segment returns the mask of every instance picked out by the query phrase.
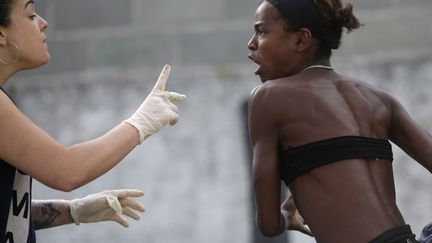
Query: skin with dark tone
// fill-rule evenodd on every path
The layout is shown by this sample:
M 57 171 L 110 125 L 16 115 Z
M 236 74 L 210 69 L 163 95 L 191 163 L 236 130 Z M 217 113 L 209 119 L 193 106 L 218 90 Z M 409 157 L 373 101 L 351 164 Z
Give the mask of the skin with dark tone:
M 302 28 L 292 33 L 284 30 L 286 24 L 275 7 L 264 0 L 256 10 L 255 25 L 255 33 L 248 45 L 250 52 L 249 58 L 259 65 L 256 73 L 264 83 L 252 91 L 249 101 L 249 128 L 253 152 L 253 182 L 257 210 L 256 215 L 257 224 L 264 235 L 271 236 L 278 234 L 285 230 L 281 210 L 280 200 L 281 182 L 278 155 L 278 151 L 328 138 L 351 135 L 390 140 L 398 146 L 432 173 L 432 136 L 413 120 L 399 102 L 386 92 L 353 78 L 339 74 L 332 70 L 317 68 L 301 71 L 311 65 L 330 65 L 329 58 L 318 58 L 313 54 L 317 49 L 317 43 L 308 29 Z M 308 232 L 303 223 L 306 222 L 317 241 L 321 243 L 362 243 L 367 242 L 390 228 L 406 224 L 396 204 L 393 174 L 391 162 L 384 160 L 350 159 L 319 167 L 294 179 L 288 186 L 292 197 L 281 206 L 291 209 L 289 229 Z

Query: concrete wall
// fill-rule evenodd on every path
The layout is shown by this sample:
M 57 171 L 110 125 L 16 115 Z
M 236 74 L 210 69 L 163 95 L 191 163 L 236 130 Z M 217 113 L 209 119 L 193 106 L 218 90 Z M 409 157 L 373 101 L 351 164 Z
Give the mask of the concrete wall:
M 61 143 L 67 145 L 93 138 L 100 135 L 129 116 L 144 98 L 165 63 L 169 63 L 174 67 L 167 88 L 188 94 L 188 99 L 179 105 L 182 116 L 178 126 L 165 128 L 134 151 L 116 168 L 97 180 L 69 194 L 57 192 L 36 183 L 34 187 L 34 198 L 73 198 L 111 188 L 135 187 L 147 192 L 142 201 L 148 207 L 141 220 L 126 230 L 112 223 L 103 223 L 95 225 L 70 226 L 37 232 L 40 242 L 173 242 L 197 242 L 216 243 L 233 241 L 245 243 L 253 241 L 253 214 L 250 209 L 250 172 L 242 107 L 249 91 L 260 82 L 252 73 L 256 65 L 247 61 L 247 42 L 253 31 L 254 12 L 259 0 L 161 0 L 157 1 L 131 0 L 51 1 L 37 1 L 37 11 L 50 22 L 48 35 L 52 61 L 41 69 L 24 72 L 10 80 L 6 87 L 16 98 L 19 105 L 28 116 Z M 380 86 L 395 94 L 419 122 L 432 132 L 432 102 L 429 92 L 432 86 L 432 15 L 432 0 L 403 1 L 399 0 L 352 0 L 355 10 L 365 27 L 344 37 L 343 47 L 334 54 L 333 63 L 337 70 Z M 430 175 L 396 148 L 395 172 L 399 206 L 408 221 L 418 233 L 424 223 L 432 219 Z M 295 233 L 289 237 L 294 242 L 312 242 L 307 238 Z
M 39 1 L 37 7 L 42 16 L 46 17 L 50 24 L 48 33 L 50 48 L 53 57 L 52 62 L 37 72 L 45 74 L 82 71 L 105 67 L 159 67 L 167 62 L 175 66 L 214 65 L 228 66 L 237 63 L 245 63 L 247 51 L 246 44 L 253 30 L 254 11 L 260 0 L 220 0 L 216 1 L 204 0 L 164 0 L 154 1 L 132 0 L 94 0 L 90 1 L 80 0 L 71 1 L 60 0 L 56 1 Z M 407 52 L 420 51 L 431 48 L 432 42 L 432 26 L 430 14 L 432 7 L 432 1 L 426 0 L 405 1 L 399 0 L 352 0 L 356 13 L 365 25 L 363 29 L 356 31 L 345 40 L 340 55 L 372 55 L 393 52 Z

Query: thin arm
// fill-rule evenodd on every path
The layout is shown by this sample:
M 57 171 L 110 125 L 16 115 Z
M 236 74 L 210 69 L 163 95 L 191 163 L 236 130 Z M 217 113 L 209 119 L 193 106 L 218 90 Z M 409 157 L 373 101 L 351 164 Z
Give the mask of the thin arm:
M 74 223 L 70 213 L 70 210 L 68 201 L 64 200 L 39 201 L 33 200 L 31 205 L 32 207 L 32 217 L 36 230 L 54 227 L 66 224 Z

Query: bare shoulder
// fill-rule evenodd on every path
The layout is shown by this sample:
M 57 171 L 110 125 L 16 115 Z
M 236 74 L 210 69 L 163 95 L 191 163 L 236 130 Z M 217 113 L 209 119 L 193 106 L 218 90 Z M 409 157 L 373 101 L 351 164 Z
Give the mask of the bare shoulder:
M 258 116 L 258 117 L 262 116 L 262 114 L 265 110 L 265 106 L 266 98 L 268 91 L 265 85 L 261 84 L 253 89 L 250 93 L 250 95 L 248 101 L 248 108 L 249 118 Z
M 10 138 L 7 136 L 13 137 L 13 132 L 20 131 L 23 127 L 23 122 L 26 122 L 25 116 L 18 108 L 12 100 L 4 91 L 0 90 L 0 134 L 2 134 L 0 141 L 0 145 L 1 144 Z M 5 148 L 4 144 L 1 149 Z
M 272 81 L 268 81 L 253 89 L 250 94 L 248 102 L 248 109 L 249 117 L 250 121 L 260 121 L 262 120 L 271 123 L 279 113 L 277 108 L 278 106 L 278 99 L 280 99 L 280 85 L 277 83 Z
M 249 105 L 258 106 L 263 106 L 272 105 L 279 95 L 284 88 L 280 87 L 282 86 L 280 81 L 278 80 L 270 80 L 272 81 L 267 81 L 264 83 L 256 87 L 251 91 L 249 99 Z
M 0 117 L 2 117 L 2 121 L 4 120 L 3 117 L 4 116 L 8 117 L 7 116 L 12 112 L 19 112 L 18 108 L 16 106 L 8 95 L 2 90 L 0 90 L 0 108 L 1 106 L 0 113 Z
M 359 90 L 361 92 L 365 93 L 369 93 L 380 99 L 382 101 L 386 103 L 394 101 L 394 97 L 386 90 L 381 87 L 372 84 L 362 80 L 348 76 L 341 76 L 341 80 L 338 82 L 342 85 L 346 85 L 353 86 Z
M 268 82 L 266 82 L 254 88 L 251 92 L 249 98 L 249 105 L 258 105 L 263 104 L 264 101 L 265 103 L 266 98 L 268 98 L 271 93 L 272 89 L 271 86 L 268 85 Z

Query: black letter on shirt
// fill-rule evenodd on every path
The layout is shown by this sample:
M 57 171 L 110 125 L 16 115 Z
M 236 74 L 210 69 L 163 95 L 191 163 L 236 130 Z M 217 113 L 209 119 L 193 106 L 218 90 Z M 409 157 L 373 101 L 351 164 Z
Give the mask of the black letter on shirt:
M 14 243 L 13 233 L 11 232 L 7 232 L 5 236 L 2 239 L 1 243 Z
M 18 206 L 17 199 L 17 192 L 18 191 L 14 190 L 13 199 L 12 206 L 13 204 L 13 214 L 14 216 L 18 216 L 21 212 L 24 207 L 25 209 L 23 217 L 25 218 L 28 218 L 28 214 L 29 196 L 28 192 L 26 192 L 21 200 Z

